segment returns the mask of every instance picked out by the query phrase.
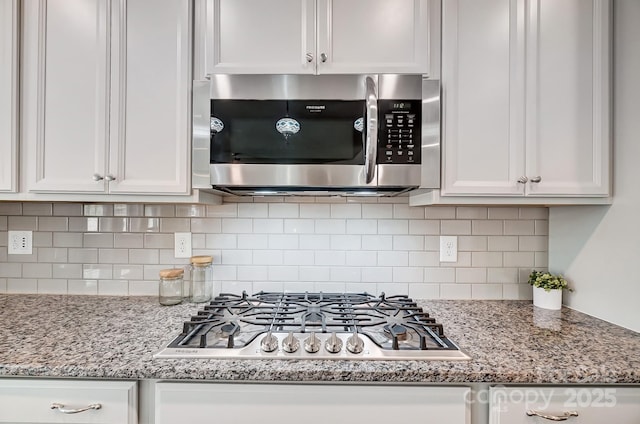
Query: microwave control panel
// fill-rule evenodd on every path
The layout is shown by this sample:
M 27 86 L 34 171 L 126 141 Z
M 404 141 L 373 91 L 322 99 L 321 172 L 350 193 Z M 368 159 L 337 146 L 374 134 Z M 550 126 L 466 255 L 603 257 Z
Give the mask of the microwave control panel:
M 379 116 L 378 153 L 377 164 L 421 164 L 421 100 L 378 100 Z

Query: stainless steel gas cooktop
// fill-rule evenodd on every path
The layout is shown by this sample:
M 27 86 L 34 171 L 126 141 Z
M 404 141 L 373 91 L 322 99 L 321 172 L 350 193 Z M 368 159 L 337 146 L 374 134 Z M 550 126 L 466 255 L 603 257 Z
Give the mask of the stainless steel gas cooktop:
M 221 294 L 185 322 L 181 333 L 164 349 L 156 354 L 154 358 L 267 359 L 328 359 L 351 360 L 470 360 L 469 356 L 445 336 L 444 327 L 407 296 L 375 296 L 365 293 L 300 293 L 260 292 L 254 295 Z

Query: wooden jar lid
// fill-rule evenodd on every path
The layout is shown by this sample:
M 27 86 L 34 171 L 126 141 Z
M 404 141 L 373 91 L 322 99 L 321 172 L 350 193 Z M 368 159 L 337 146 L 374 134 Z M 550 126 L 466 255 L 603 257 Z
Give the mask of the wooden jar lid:
M 199 265 L 201 266 L 210 264 L 214 261 L 213 260 L 212 256 L 204 255 L 200 256 L 192 256 L 190 260 L 192 265 Z
M 164 269 L 159 271 L 159 274 L 161 278 L 165 278 L 172 279 L 180 277 L 182 277 L 184 273 L 184 269 L 178 268 L 175 268 L 171 269 Z

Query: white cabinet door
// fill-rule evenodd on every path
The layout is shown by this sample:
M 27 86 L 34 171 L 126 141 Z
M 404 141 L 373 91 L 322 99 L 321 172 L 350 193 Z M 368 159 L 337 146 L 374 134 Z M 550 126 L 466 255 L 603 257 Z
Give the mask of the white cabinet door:
M 23 152 L 25 189 L 30 192 L 137 194 L 189 194 L 191 127 L 190 123 L 191 51 L 191 2 L 187 0 L 131 0 L 127 1 L 89 0 L 48 1 L 36 0 L 24 3 L 23 134 Z
M 428 73 L 429 31 L 428 0 L 318 0 L 318 50 L 317 73 L 348 74 L 379 73 L 389 73 L 424 74 Z
M 155 395 L 155 424 L 177 424 L 203 422 L 210 422 L 212 418 L 221 423 L 252 424 L 259 422 L 287 424 L 297 424 L 302 421 L 306 424 L 347 423 L 388 424 L 398 421 L 399 417 L 409 417 L 417 423 L 433 423 L 468 424 L 470 420 L 468 397 L 470 388 L 460 387 L 434 387 L 329 385 L 220 384 L 175 383 L 157 383 Z
M 575 197 L 607 197 L 610 193 L 610 77 L 611 3 L 607 0 L 488 0 L 481 2 L 470 0 L 443 1 L 442 81 L 443 89 L 443 167 L 441 196 L 478 196 L 482 203 L 490 202 L 490 196 Z
M 201 79 L 210 74 L 301 74 L 428 73 L 430 43 L 429 0 L 398 0 L 391 2 L 384 0 L 269 0 L 200 0 L 196 5 L 196 56 L 195 77 Z
M 520 176 L 525 175 L 524 150 L 524 34 L 524 2 L 520 0 L 448 0 L 443 3 L 442 87 L 443 93 L 443 166 L 442 195 L 520 195 L 524 194 L 524 185 L 517 182 Z
M 116 178 L 109 183 L 109 193 L 142 193 L 187 194 L 189 190 L 191 127 L 190 123 L 191 53 L 191 2 L 187 0 L 130 0 L 113 4 L 112 33 L 110 140 L 109 170 L 107 174 Z
M 523 386 L 521 387 L 491 387 L 490 392 L 490 424 L 533 424 L 557 421 L 552 419 L 568 416 L 567 423 L 580 424 L 600 424 L 605 423 L 628 424 L 637 424 L 640 420 L 640 389 L 611 386 L 559 386 L 539 387 Z M 548 419 L 542 418 L 534 414 L 547 415 Z
M 205 42 L 197 45 L 205 58 L 206 74 L 220 73 L 225 74 L 302 74 L 315 72 L 316 31 L 315 26 L 316 19 L 315 0 L 208 0 L 200 5 L 199 15 L 206 17 L 206 22 L 199 26 L 199 37 L 204 36 L 200 31 L 205 30 Z
M 22 126 L 22 149 L 25 189 L 32 192 L 46 191 L 100 193 L 106 190 L 106 181 L 93 181 L 94 174 L 104 176 L 106 168 L 107 156 L 109 83 L 108 78 L 109 50 L 109 1 L 73 0 L 58 1 L 32 0 L 23 3 Z
M 16 190 L 17 152 L 17 125 L 18 85 L 18 24 L 19 20 L 17 0 L 0 0 L 0 192 L 11 192 Z
M 610 132 L 610 38 L 611 3 L 607 0 L 528 0 L 527 69 L 527 175 L 530 179 L 539 177 L 541 182 L 527 184 L 528 195 L 550 196 L 605 196 L 609 194 Z
M 137 402 L 137 382 L 62 380 L 38 379 L 20 379 L 0 378 L 0 423 L 27 423 L 31 424 L 40 423 L 108 424 L 134 424 L 138 423 Z M 95 406 L 83 412 L 69 413 L 64 411 L 87 408 L 90 404 Z M 52 404 L 58 404 L 57 408 L 52 408 Z

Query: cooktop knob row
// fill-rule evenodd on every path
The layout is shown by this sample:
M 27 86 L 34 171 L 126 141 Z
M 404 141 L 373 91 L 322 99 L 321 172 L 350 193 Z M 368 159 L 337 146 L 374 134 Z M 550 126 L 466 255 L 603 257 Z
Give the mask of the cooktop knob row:
M 364 350 L 364 341 L 356 331 L 346 340 L 346 350 L 351 353 L 358 354 Z M 270 331 L 260 340 L 260 346 L 261 350 L 268 353 L 276 351 L 279 345 L 279 339 Z M 325 350 L 331 354 L 339 353 L 343 347 L 343 341 L 338 336 L 336 332 L 332 332 L 324 344 Z M 286 337 L 282 340 L 282 350 L 287 353 L 295 353 L 300 347 L 300 340 L 295 336 L 293 332 L 289 332 Z M 312 354 L 320 351 L 322 344 L 321 340 L 317 337 L 315 332 L 312 332 L 304 341 L 303 345 L 306 352 Z

